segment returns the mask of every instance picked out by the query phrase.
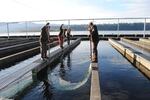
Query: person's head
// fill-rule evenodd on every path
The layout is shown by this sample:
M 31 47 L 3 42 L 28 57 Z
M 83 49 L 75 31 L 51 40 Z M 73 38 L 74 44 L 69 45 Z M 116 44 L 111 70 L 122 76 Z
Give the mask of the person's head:
M 63 33 L 65 34 L 67 30 L 68 29 L 63 29 Z
M 65 33 L 67 30 L 68 29 L 64 29 Z
M 88 31 L 92 31 L 91 30 L 94 25 L 93 22 L 90 22 L 88 26 Z
M 89 26 L 93 26 L 94 25 L 92 21 L 91 23 L 90 21 Z
M 51 23 L 47 22 L 49 23 L 46 23 L 46 27 L 47 26 Z
M 48 23 L 50 22 L 46 23 L 46 31 L 49 31 L 50 29 L 50 25 L 49 27 L 50 23 Z
M 63 25 L 65 24 L 61 24 L 60 29 L 61 31 L 63 29 Z

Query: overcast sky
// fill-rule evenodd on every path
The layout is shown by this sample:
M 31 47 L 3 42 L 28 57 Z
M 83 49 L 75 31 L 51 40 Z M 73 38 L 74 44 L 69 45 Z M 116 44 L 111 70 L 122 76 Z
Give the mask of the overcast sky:
M 150 0 L 1 0 L 0 3 L 0 13 L 1 11 L 0 18 L 0 22 L 11 21 L 21 21 L 36 20 L 40 20 L 59 19 L 63 19 L 82 18 L 107 18 L 111 17 L 115 18 L 120 17 L 150 17 Z

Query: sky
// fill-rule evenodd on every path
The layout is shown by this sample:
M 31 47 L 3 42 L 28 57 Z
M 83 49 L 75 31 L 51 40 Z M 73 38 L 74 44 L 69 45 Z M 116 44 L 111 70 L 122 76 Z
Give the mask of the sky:
M 150 9 L 149 4 L 150 6 L 150 0 L 0 0 L 0 13 L 1 11 L 0 18 L 0 22 L 22 21 L 42 20 L 46 20 L 63 19 L 75 19 L 94 18 L 116 18 L 135 17 L 150 17 Z

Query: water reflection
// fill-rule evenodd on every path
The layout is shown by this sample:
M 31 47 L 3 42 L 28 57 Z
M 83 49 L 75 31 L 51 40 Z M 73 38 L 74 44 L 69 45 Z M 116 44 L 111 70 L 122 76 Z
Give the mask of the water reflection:
M 71 58 L 69 53 L 67 56 L 67 66 L 70 71 L 71 69 Z
M 60 63 L 60 69 L 59 74 L 63 79 L 65 76 L 66 71 L 65 70 L 64 59 L 62 59 Z
M 37 75 L 37 79 L 42 82 L 42 87 L 41 85 L 42 91 L 42 95 L 45 100 L 52 100 L 53 95 L 53 91 L 52 82 L 51 81 L 53 80 L 49 80 L 48 77 L 48 71 L 49 71 L 53 69 L 48 70 L 48 67 L 47 67 L 45 68 L 38 73 Z M 64 57 L 66 55 L 62 54 L 62 56 L 60 58 L 60 63 L 59 76 L 63 79 L 67 77 L 65 77 L 66 75 L 66 69 L 64 68 L 69 68 L 67 69 L 71 70 L 71 59 L 70 54 L 68 54 L 66 59 L 68 60 L 65 60 Z M 64 62 L 67 61 L 66 63 Z
M 51 91 L 51 86 L 48 80 L 43 80 L 43 97 L 47 100 L 51 100 L 53 95 L 53 93 Z
M 89 59 L 88 57 L 89 51 L 87 51 L 87 47 L 89 47 L 87 44 L 87 42 L 81 42 L 81 46 L 80 44 L 70 55 L 66 55 L 66 57 L 61 59 L 65 59 L 61 61 L 62 62 L 58 64 L 50 65 L 47 72 L 46 70 L 44 74 L 41 75 L 41 79 L 44 78 L 45 82 L 45 84 L 43 80 L 42 82 L 37 81 L 37 85 L 35 85 L 28 93 L 27 92 L 23 98 L 23 100 L 45 100 L 47 96 L 47 98 L 53 100 L 88 100 L 90 96 L 89 97 L 90 91 L 90 81 L 87 81 L 88 78 L 89 80 L 89 72 L 90 74 L 89 67 Z M 44 95 L 43 91 L 44 91 L 47 93 L 52 93 L 52 95 L 50 98 L 49 95 Z M 62 77 L 58 74 L 62 71 L 65 79 L 61 78 Z M 47 73 L 46 72 L 48 73 L 48 82 L 47 79 L 47 75 L 43 75 Z M 80 55 L 79 53 L 80 51 Z M 65 70 L 62 70 L 63 69 Z M 82 77 L 79 77 L 80 76 Z M 44 90 L 45 89 L 47 90 Z
M 70 91 L 75 90 L 79 88 L 85 84 L 88 80 L 90 76 L 91 72 L 91 67 L 89 67 L 87 71 L 85 73 L 82 79 L 80 80 L 77 81 L 79 82 L 74 82 L 70 81 L 69 76 L 70 76 L 68 71 L 71 71 L 66 69 L 69 68 L 67 69 L 71 69 L 72 65 L 71 64 L 71 58 L 69 54 L 67 57 L 67 59 L 60 59 L 60 62 L 58 72 L 56 71 L 57 72 L 53 72 L 50 74 L 49 74 L 48 78 L 49 76 L 49 80 L 51 80 L 54 88 L 57 90 L 66 91 Z M 62 55 L 61 58 L 64 58 L 64 55 Z
M 63 59 L 64 57 L 66 55 L 62 55 L 61 57 L 62 59 L 60 59 L 60 64 L 59 75 L 63 80 L 65 78 L 66 74 L 66 69 L 67 67 L 70 71 L 71 69 L 71 58 L 69 53 L 67 56 L 67 61 L 66 59 L 67 62 L 65 64 L 65 59 Z M 65 67 L 66 67 L 66 68 L 65 69 Z
M 42 89 L 43 89 L 42 94 L 44 99 L 45 98 L 47 100 L 51 100 L 53 95 L 52 90 L 51 82 L 48 80 L 48 76 L 47 69 L 49 68 L 44 68 L 44 69 L 40 71 L 37 75 L 37 79 L 43 82 Z

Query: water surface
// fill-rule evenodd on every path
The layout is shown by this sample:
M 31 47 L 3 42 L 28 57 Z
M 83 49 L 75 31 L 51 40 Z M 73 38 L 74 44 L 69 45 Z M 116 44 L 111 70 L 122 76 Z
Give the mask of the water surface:
M 81 82 L 85 77 L 87 73 L 89 66 L 90 63 L 89 58 L 89 46 L 87 42 L 81 42 L 81 43 L 72 53 L 68 54 L 65 58 L 61 59 L 59 64 L 53 69 L 50 69 L 50 67 L 55 67 L 53 66 L 49 66 L 49 68 L 40 75 L 39 76 L 40 81 L 34 86 L 23 96 L 22 100 L 60 100 L 89 100 L 90 92 L 90 80 L 89 80 L 84 84 L 80 87 L 76 89 L 68 90 L 60 90 L 51 84 L 51 82 L 50 78 L 51 74 L 56 75 L 56 77 L 60 78 L 68 82 L 75 83 Z M 52 76 L 51 78 L 53 78 Z M 57 82 L 56 84 L 58 84 Z M 41 76 L 43 77 L 40 77 Z
M 150 100 L 150 80 L 145 77 L 142 73 L 127 60 L 116 50 L 110 45 L 108 41 L 100 41 L 98 46 L 99 56 L 99 64 L 98 62 L 99 67 L 100 83 L 101 88 L 102 100 Z M 62 80 L 66 81 L 62 84 L 65 84 L 65 82 L 77 83 L 83 80 L 89 67 L 90 62 L 89 59 L 90 52 L 89 49 L 89 43 L 88 41 L 84 41 L 71 53 L 67 55 L 64 59 L 61 59 L 59 64 L 55 67 L 54 66 L 50 66 L 44 71 L 39 74 L 39 81 L 28 90 L 21 99 L 24 100 L 89 100 L 90 98 L 90 79 L 83 85 L 79 88 L 72 90 L 60 90 L 53 85 L 52 84 L 50 78 L 55 78 L 50 75 L 54 75 Z M 54 68 L 55 69 L 50 69 L 50 67 L 54 67 Z
M 148 79 L 137 69 L 123 57 L 118 51 L 111 47 L 111 45 L 107 42 L 103 42 L 105 41 L 99 43 L 99 64 L 100 78 L 101 84 L 102 100 L 150 100 L 150 80 Z

